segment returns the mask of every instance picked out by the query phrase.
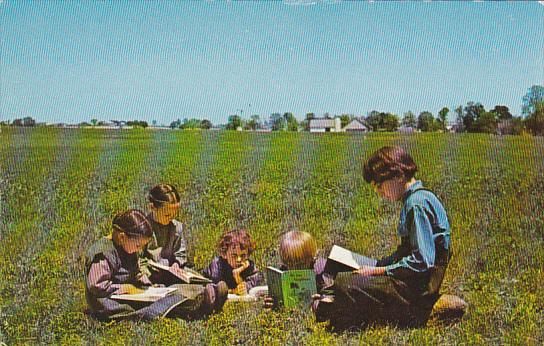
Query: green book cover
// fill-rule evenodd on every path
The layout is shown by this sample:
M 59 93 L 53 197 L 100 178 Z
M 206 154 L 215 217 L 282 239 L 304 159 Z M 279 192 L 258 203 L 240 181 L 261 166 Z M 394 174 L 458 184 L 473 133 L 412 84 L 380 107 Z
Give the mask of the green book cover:
M 317 293 L 317 288 L 315 278 L 315 274 L 313 270 L 294 270 L 282 271 L 276 268 L 271 267 L 267 267 L 267 282 L 269 289 L 269 293 L 279 305 L 289 308 L 310 304 L 312 300 L 311 296 Z

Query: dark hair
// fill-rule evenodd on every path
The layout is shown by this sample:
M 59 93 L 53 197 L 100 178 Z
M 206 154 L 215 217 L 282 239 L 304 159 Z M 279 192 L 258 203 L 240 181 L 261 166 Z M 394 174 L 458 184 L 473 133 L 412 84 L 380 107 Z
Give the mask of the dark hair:
M 373 153 L 368 159 L 364 165 L 363 173 L 365 181 L 369 183 L 373 182 L 378 184 L 390 179 L 401 177 L 408 180 L 412 178 L 417 171 L 417 166 L 411 156 L 403 149 L 397 146 L 385 146 Z
M 250 234 L 244 229 L 234 229 L 222 235 L 217 247 L 219 254 L 225 255 L 228 249 L 233 246 L 237 245 L 243 250 L 248 250 L 248 254 L 254 253 L 255 248 L 255 244 L 252 240 Z
M 124 233 L 128 236 L 137 237 L 152 237 L 153 233 L 152 227 L 144 213 L 138 210 L 133 209 L 127 211 L 116 214 L 113 220 L 112 224 L 113 228 L 119 231 Z
M 177 190 L 174 186 L 167 184 L 159 184 L 152 188 L 149 192 L 148 196 L 148 200 L 152 203 L 154 207 L 159 208 L 163 206 L 168 203 L 176 204 L 180 202 L 180 196 Z

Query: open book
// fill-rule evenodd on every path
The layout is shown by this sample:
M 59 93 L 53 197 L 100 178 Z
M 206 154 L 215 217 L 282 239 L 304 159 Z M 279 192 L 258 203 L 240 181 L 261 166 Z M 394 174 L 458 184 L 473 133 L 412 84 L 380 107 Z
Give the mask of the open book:
M 185 283 L 198 284 L 205 284 L 213 282 L 196 271 L 189 268 L 179 268 L 175 270 L 171 267 L 158 263 L 152 260 L 148 260 L 149 265 L 155 268 L 166 271 L 173 275 L 180 280 Z
M 377 265 L 377 260 L 370 258 L 364 256 L 341 247 L 336 245 L 334 245 L 331 250 L 331 251 L 327 260 L 326 267 L 325 271 L 330 273 L 335 272 L 343 272 L 356 270 L 360 268 L 364 265 L 373 267 Z
M 309 305 L 312 300 L 312 295 L 316 294 L 317 290 L 315 274 L 313 270 L 292 270 L 282 271 L 273 267 L 266 267 L 266 274 L 267 282 L 269 289 L 269 293 L 277 304 L 288 308 L 304 305 Z
M 126 301 L 152 302 L 156 301 L 167 296 L 178 289 L 175 288 L 163 287 L 148 287 L 143 293 L 133 294 L 121 294 L 119 295 L 115 294 L 110 297 L 115 300 Z
M 254 302 L 268 294 L 268 287 L 266 286 L 256 286 L 249 290 L 248 294 L 244 295 L 228 294 L 228 299 L 226 300 L 231 301 Z

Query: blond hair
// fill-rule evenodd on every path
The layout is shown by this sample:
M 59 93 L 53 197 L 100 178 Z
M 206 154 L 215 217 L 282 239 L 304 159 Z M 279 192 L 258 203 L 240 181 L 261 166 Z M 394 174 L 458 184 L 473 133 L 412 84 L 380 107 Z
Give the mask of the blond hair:
M 317 243 L 310 233 L 295 230 L 283 234 L 280 240 L 279 252 L 282 263 L 290 269 L 311 269 L 317 253 Z

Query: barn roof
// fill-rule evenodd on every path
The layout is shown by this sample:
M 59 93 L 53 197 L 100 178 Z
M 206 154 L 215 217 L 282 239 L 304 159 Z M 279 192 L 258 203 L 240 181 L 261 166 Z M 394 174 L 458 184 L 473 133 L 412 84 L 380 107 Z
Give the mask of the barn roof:
M 334 128 L 335 126 L 335 120 L 333 119 L 311 119 L 310 122 L 310 126 L 309 124 L 310 129 L 323 128 Z

